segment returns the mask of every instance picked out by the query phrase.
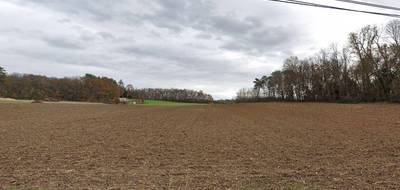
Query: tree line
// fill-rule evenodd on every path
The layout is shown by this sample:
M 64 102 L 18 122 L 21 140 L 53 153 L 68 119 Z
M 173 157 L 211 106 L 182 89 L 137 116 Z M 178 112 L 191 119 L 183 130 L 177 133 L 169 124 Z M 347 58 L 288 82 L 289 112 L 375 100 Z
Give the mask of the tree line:
M 274 71 L 270 75 L 266 75 L 254 80 L 254 88 L 250 89 L 241 89 L 237 94 L 237 100 L 242 101 L 252 101 L 273 100 L 294 101 L 359 102 L 366 102 L 385 101 L 400 102 L 400 20 L 395 20 L 390 22 L 382 29 L 378 29 L 378 27 L 369 25 L 356 32 L 349 35 L 348 45 L 344 49 L 339 49 L 336 45 L 332 45 L 330 48 L 324 49 L 314 56 L 304 59 L 300 59 L 294 56 L 286 59 L 281 70 Z
M 120 95 L 120 90 L 118 85 L 113 79 L 105 77 L 98 77 L 91 74 L 87 74 L 83 77 L 69 78 L 51 78 L 44 76 L 28 74 L 12 74 L 10 75 L 2 74 L 3 79 L 0 83 L 0 97 L 19 99 L 37 100 L 56 101 L 78 101 L 99 102 L 110 103 L 117 102 Z
M 113 78 L 94 76 L 96 75 L 88 74 L 82 77 L 57 78 L 28 74 L 12 74 L 8 75 L 4 69 L 0 66 L 0 97 L 8 98 L 34 100 L 55 101 L 78 101 L 93 102 L 114 103 L 118 103 L 120 98 L 150 99 L 161 100 L 196 102 L 209 102 L 213 100 L 211 96 L 200 91 L 173 89 L 136 89 L 131 85 L 124 86 L 123 81 L 116 82 Z
M 145 99 L 164 100 L 169 101 L 175 101 L 193 103 L 209 103 L 213 102 L 213 100 L 212 96 L 201 91 L 197 91 L 185 89 L 153 89 L 147 88 L 145 89 L 137 89 L 133 92 L 138 97 Z
M 199 103 L 208 103 L 213 102 L 213 98 L 211 95 L 207 94 L 202 91 L 198 91 L 186 89 L 176 89 L 148 88 L 136 89 L 131 85 L 124 85 L 123 81 L 119 82 L 120 89 L 122 89 L 121 93 L 122 93 L 124 97 L 131 99 L 144 99 L 157 100 L 174 101 L 178 102 Z

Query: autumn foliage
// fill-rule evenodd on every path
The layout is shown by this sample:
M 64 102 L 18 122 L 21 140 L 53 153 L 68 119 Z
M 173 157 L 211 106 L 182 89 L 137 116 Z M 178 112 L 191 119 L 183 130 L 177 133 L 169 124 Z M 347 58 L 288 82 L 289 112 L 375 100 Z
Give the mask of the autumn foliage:
M 4 69 L 0 68 L 0 97 L 19 99 L 53 101 L 78 101 L 93 102 L 114 103 L 118 103 L 120 98 L 142 99 L 165 100 L 183 102 L 207 103 L 213 101 L 212 96 L 199 91 L 183 89 L 136 89 L 131 85 L 125 86 L 122 81 L 117 83 L 114 79 L 105 77 L 99 77 L 91 74 L 87 74 L 83 77 L 67 78 L 50 78 L 45 76 L 26 74 L 17 74 L 7 75 Z
M 119 87 L 115 80 L 105 77 L 98 77 L 87 73 L 84 77 L 70 78 L 51 78 L 44 76 L 25 74 L 13 74 L 11 75 L 6 75 L 4 82 L 0 86 L 0 95 L 3 97 L 19 99 L 28 99 L 54 101 L 82 101 L 97 102 L 112 103 L 118 101 L 120 94 Z

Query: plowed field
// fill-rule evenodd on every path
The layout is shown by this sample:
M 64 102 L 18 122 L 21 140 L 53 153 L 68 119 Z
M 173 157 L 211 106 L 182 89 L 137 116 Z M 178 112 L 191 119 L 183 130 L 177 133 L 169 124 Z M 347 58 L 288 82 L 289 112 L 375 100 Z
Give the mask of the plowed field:
M 220 105 L 177 107 L 162 107 L 91 105 L 37 104 L 0 104 L 0 189 L 174 189 L 400 189 L 400 106 L 388 104 L 358 104 L 360 105 L 267 103 L 263 104 Z

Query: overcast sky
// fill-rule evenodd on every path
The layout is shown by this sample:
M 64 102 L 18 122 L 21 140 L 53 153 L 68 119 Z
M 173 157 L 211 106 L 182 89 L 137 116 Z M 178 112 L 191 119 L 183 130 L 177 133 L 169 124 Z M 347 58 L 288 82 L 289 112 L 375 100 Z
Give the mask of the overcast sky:
M 10 73 L 31 73 L 57 77 L 70 76 L 80 76 L 87 73 L 111 77 L 117 80 L 122 79 L 126 84 L 130 83 L 139 88 L 148 87 L 201 89 L 217 98 L 232 98 L 239 88 L 252 86 L 251 82 L 254 78 L 280 68 L 284 59 L 292 55 L 303 57 L 309 56 L 334 42 L 340 45 L 345 43 L 349 32 L 356 31 L 366 24 L 376 24 L 382 26 L 391 19 L 385 17 L 282 4 L 260 0 L 120 0 L 116 1 L 106 0 L 0 0 L 0 64 Z M 399 0 L 367 0 L 371 2 L 396 6 L 400 6 Z M 351 7 L 349 4 L 337 3 L 333 0 L 306 0 L 314 2 Z M 358 6 L 352 8 L 378 11 L 382 10 Z

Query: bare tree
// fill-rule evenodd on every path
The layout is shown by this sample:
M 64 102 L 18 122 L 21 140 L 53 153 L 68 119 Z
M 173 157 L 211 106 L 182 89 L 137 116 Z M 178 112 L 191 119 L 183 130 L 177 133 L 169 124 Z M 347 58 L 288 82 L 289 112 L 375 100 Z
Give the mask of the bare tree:
M 269 98 L 293 101 L 360 101 L 400 101 L 400 21 L 391 21 L 386 27 L 384 32 L 391 40 L 381 41 L 382 32 L 375 26 L 367 26 L 363 28 L 358 32 L 349 34 L 349 46 L 339 51 L 336 45 L 332 45 L 327 49 L 323 49 L 315 56 L 301 60 L 296 57 L 291 57 L 285 60 L 282 70 L 276 71 L 270 74 L 254 81 L 254 89 L 259 90 L 262 85 L 261 81 L 264 81 L 265 97 Z M 261 93 L 257 92 L 257 97 Z

